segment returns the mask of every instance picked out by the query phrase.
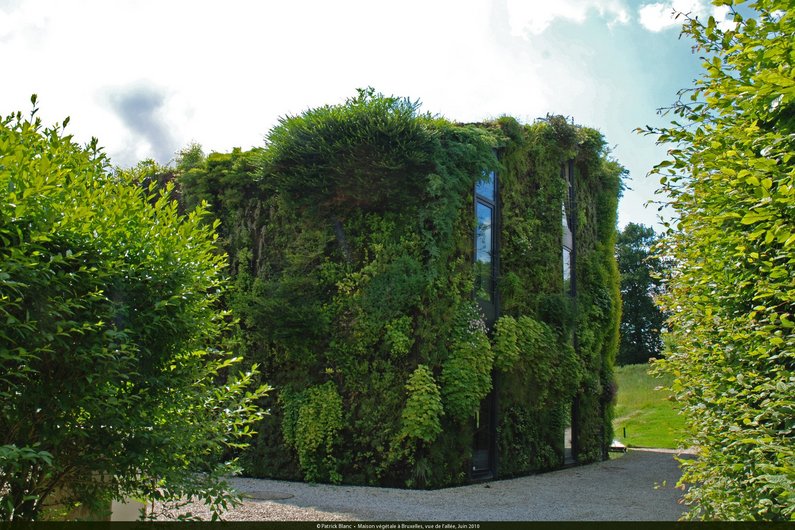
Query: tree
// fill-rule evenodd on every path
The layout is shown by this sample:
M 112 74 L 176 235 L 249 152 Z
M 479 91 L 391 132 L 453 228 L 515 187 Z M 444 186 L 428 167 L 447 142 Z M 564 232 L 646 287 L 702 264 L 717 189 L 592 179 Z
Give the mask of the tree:
M 242 372 L 235 368 L 240 359 L 220 349 L 231 319 L 217 307 L 225 285 L 221 275 L 225 257 L 214 249 L 214 226 L 200 221 L 206 212 L 202 207 L 183 218 L 168 193 L 147 192 L 123 174 L 112 173 L 95 139 L 82 149 L 58 126 L 44 129 L 35 115 L 35 98 L 30 120 L 17 113 L 0 120 L 0 471 L 0 520 L 35 520 L 54 500 L 65 509 L 78 504 L 96 509 L 124 496 L 164 500 L 199 495 L 216 513 L 235 500 L 226 490 L 221 475 L 233 470 L 233 462 L 222 456 L 241 444 L 263 413 L 253 405 L 268 389 L 263 385 L 253 389 L 255 371 Z
M 616 254 L 619 270 L 623 308 L 620 331 L 621 339 L 617 360 L 619 364 L 645 363 L 651 358 L 658 357 L 662 349 L 660 333 L 665 321 L 665 315 L 656 304 L 655 299 L 662 291 L 662 276 L 667 263 L 650 252 L 658 237 L 652 228 L 630 222 L 617 236 L 616 245 Z
M 683 91 L 672 109 L 678 121 L 661 130 L 646 129 L 661 142 L 674 144 L 667 159 L 655 168 L 677 218 L 666 234 L 666 251 L 675 261 L 665 305 L 672 314 L 670 321 L 674 345 L 662 367 L 675 375 L 674 388 L 687 413 L 691 436 L 689 442 L 699 447 L 699 457 L 684 464 L 683 482 L 691 484 L 686 498 L 696 506 L 690 517 L 714 519 L 795 520 L 795 290 L 792 283 L 795 254 L 795 72 L 795 14 L 789 0 L 719 1 L 714 4 L 729 6 L 734 24 L 722 28 L 711 16 L 706 22 L 687 18 L 683 29 L 703 55 L 703 72 L 693 88 Z

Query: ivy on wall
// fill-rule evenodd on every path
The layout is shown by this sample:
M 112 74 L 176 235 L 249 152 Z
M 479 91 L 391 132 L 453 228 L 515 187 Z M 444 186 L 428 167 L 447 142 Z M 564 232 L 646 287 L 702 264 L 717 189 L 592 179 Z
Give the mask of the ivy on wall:
M 440 419 L 444 414 L 440 392 L 432 373 L 426 365 L 420 364 L 411 375 L 405 387 L 408 397 L 401 415 L 402 425 L 399 438 L 415 438 L 431 444 L 442 431 Z
M 583 462 L 601 458 L 610 438 L 611 368 L 616 346 L 620 302 L 612 247 L 622 167 L 608 159 L 600 133 L 554 118 L 528 126 L 506 117 L 487 124 L 460 125 L 420 112 L 418 103 L 378 94 L 368 88 L 341 105 L 323 107 L 283 119 L 270 133 L 265 149 L 211 155 L 179 177 L 186 203 L 207 200 L 222 222 L 223 242 L 236 288 L 227 301 L 240 320 L 240 350 L 252 362 L 258 362 L 275 392 L 264 405 L 272 411 L 253 447 L 242 456 L 248 475 L 279 478 L 417 487 L 436 487 L 467 482 L 471 464 L 475 413 L 492 388 L 497 392 L 499 475 L 514 475 L 558 467 L 563 463 L 563 430 L 574 402 L 579 456 Z M 501 267 L 498 279 L 502 316 L 491 331 L 474 303 L 473 239 L 475 220 L 472 194 L 476 181 L 492 169 L 500 176 Z M 561 246 L 562 163 L 574 159 L 577 194 L 577 296 L 574 301 L 563 293 Z
M 497 322 L 495 340 L 498 365 L 499 439 L 499 475 L 525 474 L 528 469 L 543 469 L 560 465 L 564 457 L 563 429 L 573 420 L 576 459 L 581 463 L 602 459 L 613 435 L 610 428 L 613 391 L 612 365 L 617 346 L 620 303 L 617 272 L 612 252 L 617 206 L 624 169 L 609 157 L 602 136 L 595 130 L 568 124 L 564 118 L 552 116 L 525 127 L 508 117 L 502 118 L 495 124 L 508 138 L 501 155 L 502 238 L 500 288 L 503 317 Z M 564 293 L 561 258 L 562 223 L 561 208 L 568 189 L 560 168 L 573 160 L 575 210 L 576 258 L 575 271 L 576 297 Z
M 297 394 L 286 392 L 279 394 L 284 412 L 284 418 L 282 422 L 282 431 L 286 445 L 296 451 L 306 481 L 324 481 L 339 482 L 343 479 L 337 468 L 337 461 L 334 455 L 343 419 L 342 402 L 335 386 L 330 380 L 322 385 L 311 387 Z

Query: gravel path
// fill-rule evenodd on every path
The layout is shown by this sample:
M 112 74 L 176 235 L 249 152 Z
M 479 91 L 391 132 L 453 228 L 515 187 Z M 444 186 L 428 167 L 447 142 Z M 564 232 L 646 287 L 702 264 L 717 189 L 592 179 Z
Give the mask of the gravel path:
M 513 521 L 575 520 L 582 521 L 636 521 L 649 520 L 676 521 L 686 509 L 677 502 L 683 493 L 674 487 L 680 475 L 674 453 L 662 450 L 630 450 L 626 455 L 604 462 L 519 478 L 430 491 L 407 490 L 371 487 L 319 485 L 271 480 L 239 478 L 231 480 L 234 487 L 248 497 L 243 505 L 225 514 L 225 520 L 272 521 Z M 208 518 L 199 505 L 191 508 L 192 514 Z

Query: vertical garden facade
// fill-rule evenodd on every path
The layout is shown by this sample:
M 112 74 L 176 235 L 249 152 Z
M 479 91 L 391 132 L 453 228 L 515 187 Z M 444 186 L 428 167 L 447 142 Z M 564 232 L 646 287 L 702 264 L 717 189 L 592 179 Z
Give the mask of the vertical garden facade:
M 227 302 L 240 320 L 239 348 L 249 361 L 259 363 L 265 378 L 275 389 L 264 404 L 270 411 L 252 447 L 241 456 L 250 476 L 408 487 L 440 487 L 481 479 L 519 475 L 560 467 L 569 459 L 581 463 L 603 459 L 611 439 L 612 365 L 617 347 L 620 301 L 613 249 L 617 206 L 623 168 L 608 157 L 601 134 L 553 116 L 528 126 L 506 117 L 487 123 L 462 125 L 419 112 L 418 105 L 406 99 L 386 97 L 368 90 L 340 105 L 322 107 L 280 120 L 262 149 L 212 155 L 180 176 L 183 200 L 189 205 L 206 199 L 222 221 L 222 243 L 230 257 L 230 273 L 235 286 Z M 567 450 L 563 434 L 570 425 L 572 446 Z

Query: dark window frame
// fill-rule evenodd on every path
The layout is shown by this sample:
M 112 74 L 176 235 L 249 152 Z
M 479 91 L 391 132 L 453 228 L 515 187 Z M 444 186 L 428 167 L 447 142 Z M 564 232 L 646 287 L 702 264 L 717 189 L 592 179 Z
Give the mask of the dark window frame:
M 493 183 L 492 190 L 492 198 L 478 193 L 478 181 L 473 187 L 473 214 L 476 224 L 474 228 L 472 244 L 473 252 L 472 264 L 476 264 L 478 247 L 478 219 L 477 215 L 478 203 L 490 208 L 492 213 L 491 230 L 491 302 L 484 300 L 478 296 L 478 284 L 473 294 L 473 298 L 483 312 L 486 320 L 487 328 L 492 331 L 499 315 L 499 292 L 497 282 L 499 270 L 500 237 L 499 180 L 497 170 L 488 172 Z M 492 390 L 480 405 L 488 410 L 488 422 L 486 426 L 488 430 L 487 467 L 476 467 L 473 459 L 469 474 L 470 480 L 475 481 L 492 479 L 497 477 L 498 458 L 497 447 L 497 412 L 498 406 L 497 399 L 499 380 L 493 370 L 492 375 Z M 473 451 L 477 450 L 478 446 L 473 446 Z
M 566 187 L 563 206 L 565 215 L 566 227 L 570 233 L 571 248 L 564 245 L 565 233 L 561 238 L 562 256 L 566 247 L 569 251 L 569 270 L 570 276 L 568 289 L 563 293 L 571 298 L 576 312 L 577 294 L 576 275 L 577 253 L 576 192 L 575 163 L 573 159 L 563 162 L 561 169 L 561 176 Z M 564 459 L 564 464 L 578 462 L 580 450 L 579 442 L 580 408 L 579 396 L 575 396 L 571 404 L 571 460 Z M 575 350 L 579 352 L 579 347 L 576 330 L 572 330 L 571 342 Z
M 499 267 L 500 232 L 499 187 L 499 180 L 497 171 L 489 171 L 493 184 L 493 198 L 478 193 L 478 183 L 475 184 L 473 192 L 473 206 L 476 223 L 473 236 L 473 263 L 477 262 L 478 239 L 479 233 L 477 222 L 477 212 L 479 203 L 491 209 L 492 214 L 491 227 L 491 286 L 490 293 L 491 300 L 485 300 L 477 296 L 477 290 L 474 297 L 486 314 L 487 324 L 490 329 L 499 315 L 499 296 L 497 286 L 497 282 Z
M 568 280 L 570 286 L 564 293 L 573 298 L 576 296 L 576 219 L 575 214 L 576 204 L 575 199 L 574 164 L 574 160 L 565 161 L 561 168 L 561 176 L 566 186 L 565 195 L 562 206 L 568 232 L 570 236 L 570 246 L 566 244 L 564 231 L 561 242 L 561 254 L 563 257 L 565 249 L 569 251 L 569 279 L 565 278 L 565 271 L 564 274 L 564 282 Z M 566 265 L 564 262 L 562 270 L 566 271 Z

